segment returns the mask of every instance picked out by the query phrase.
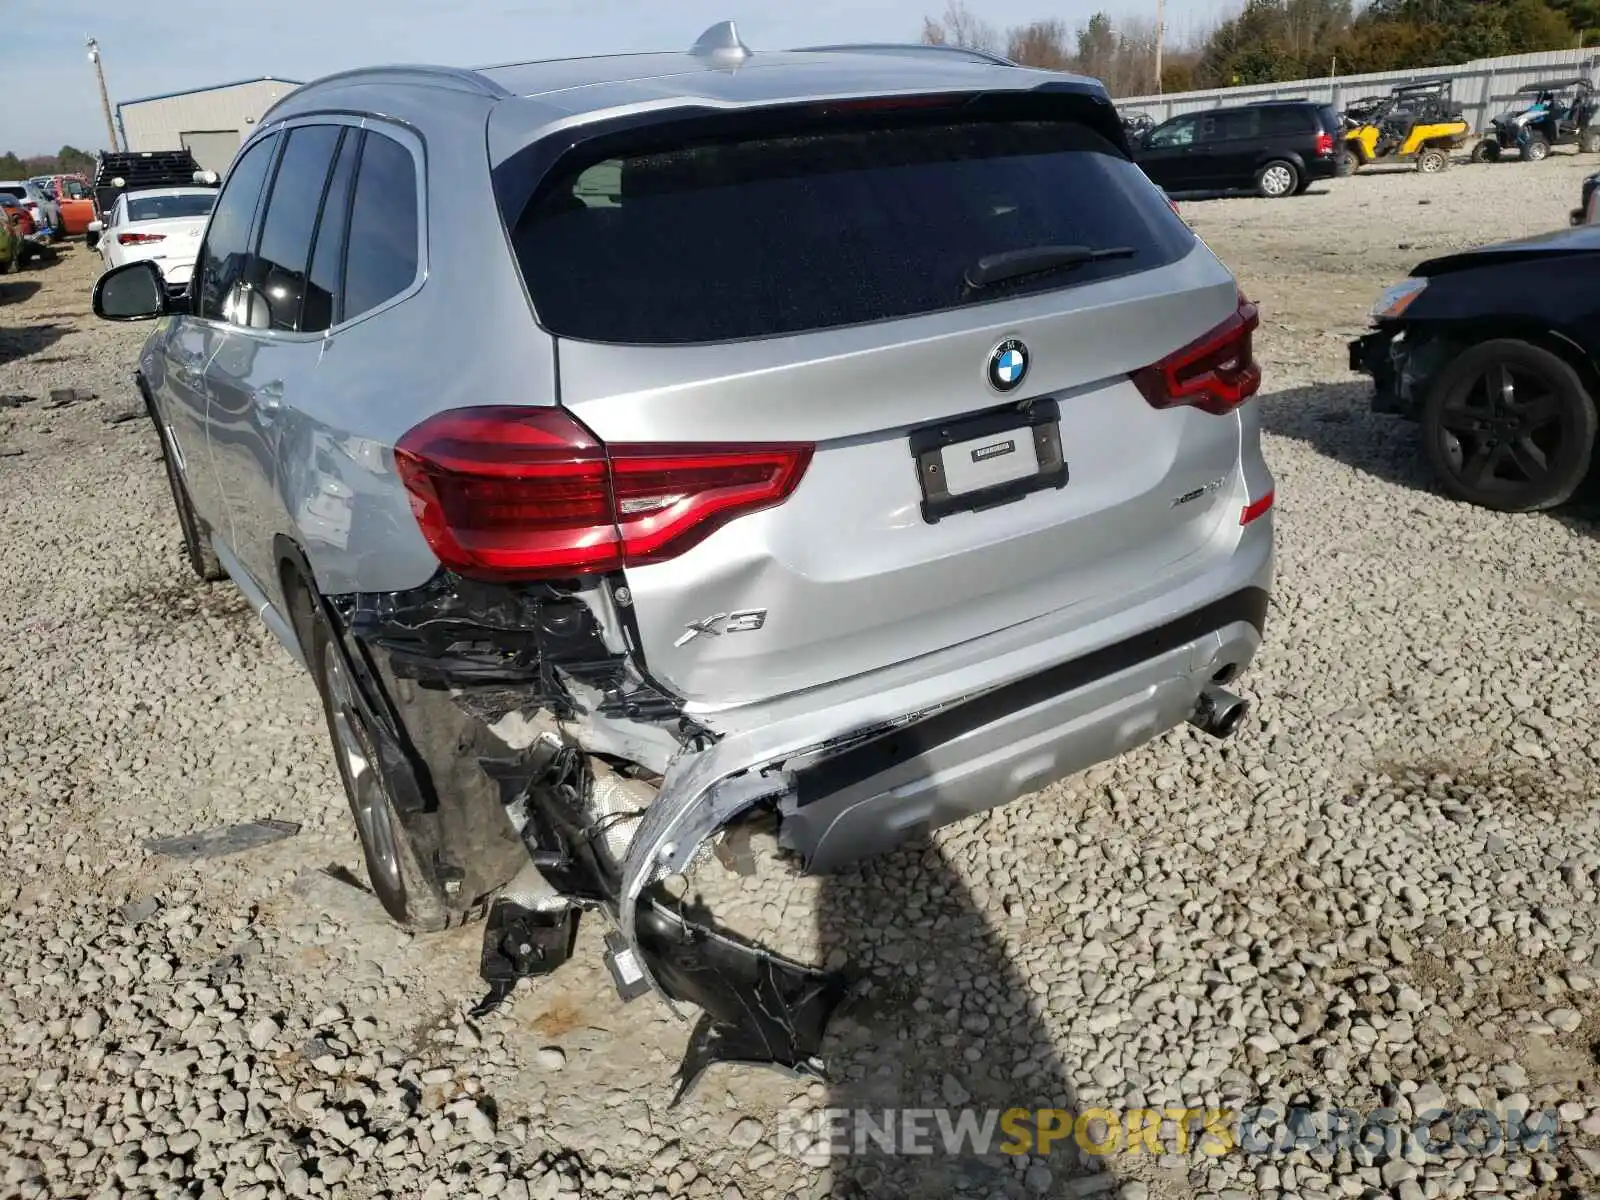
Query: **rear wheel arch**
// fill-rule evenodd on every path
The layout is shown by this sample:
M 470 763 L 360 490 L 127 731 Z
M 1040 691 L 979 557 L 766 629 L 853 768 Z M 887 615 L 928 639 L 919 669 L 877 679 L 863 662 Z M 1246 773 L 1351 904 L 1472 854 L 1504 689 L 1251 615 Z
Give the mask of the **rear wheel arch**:
M 302 661 L 311 666 L 310 651 L 317 599 L 315 577 L 308 559 L 299 545 L 282 533 L 275 538 L 274 549 L 278 567 L 278 579 L 286 610 L 284 615 L 295 636 Z

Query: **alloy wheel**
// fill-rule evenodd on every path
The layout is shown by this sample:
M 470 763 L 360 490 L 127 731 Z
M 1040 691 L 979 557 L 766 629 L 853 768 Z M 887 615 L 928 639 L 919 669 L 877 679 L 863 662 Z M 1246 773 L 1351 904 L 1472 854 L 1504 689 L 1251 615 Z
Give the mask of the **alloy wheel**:
M 1263 173 L 1262 180 L 1263 189 L 1270 195 L 1275 197 L 1285 195 L 1294 188 L 1294 173 L 1289 167 L 1282 165 L 1275 165 L 1270 167 Z
M 404 886 L 399 849 L 392 821 L 393 807 L 379 767 L 375 742 L 370 733 L 336 645 L 330 641 L 325 647 L 323 668 L 330 704 L 334 746 L 367 854 L 369 870 L 383 876 L 373 880 L 374 886 L 389 894 L 401 894 Z
M 1553 468 L 1561 443 L 1562 405 L 1548 382 L 1522 367 L 1496 361 L 1441 408 L 1437 432 L 1448 468 L 1468 488 L 1510 492 L 1542 486 Z

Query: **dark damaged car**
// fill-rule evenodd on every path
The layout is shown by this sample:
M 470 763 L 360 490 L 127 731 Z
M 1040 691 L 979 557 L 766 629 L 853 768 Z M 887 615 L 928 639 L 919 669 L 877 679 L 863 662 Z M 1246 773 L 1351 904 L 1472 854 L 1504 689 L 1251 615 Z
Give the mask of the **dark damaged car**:
M 1220 737 L 1238 729 L 1247 706 L 1224 689 L 1261 645 L 1272 570 L 1272 479 L 1260 453 L 1254 306 L 1131 160 L 1119 117 L 1098 82 L 944 55 L 870 49 L 752 53 L 723 25 L 688 51 L 481 69 L 382 68 L 337 75 L 298 89 L 265 115 L 230 169 L 187 296 L 169 301 L 143 263 L 101 277 L 95 311 L 112 319 L 166 317 L 143 349 L 137 380 L 157 426 L 189 560 L 203 579 L 231 578 L 316 680 L 377 897 L 407 927 L 433 930 L 487 911 L 484 968 L 496 996 L 568 956 L 580 910 L 609 921 L 609 964 L 624 995 L 655 988 L 704 1010 L 683 1077 L 717 1056 L 807 1066 L 848 977 L 781 957 L 677 902 L 668 884 L 763 820 L 796 869 L 826 872 L 1110 758 L 1188 720 Z
M 1600 266 L 1600 227 L 1586 226 L 1451 254 L 1424 262 L 1380 297 L 1371 310 L 1372 331 L 1349 344 L 1350 368 L 1374 379 L 1373 411 L 1400 415 L 1420 424 L 1422 448 L 1443 489 L 1454 498 L 1488 508 L 1516 512 L 1550 509 L 1570 499 L 1587 482 L 1593 466 L 1600 378 L 1600 296 L 1593 281 Z

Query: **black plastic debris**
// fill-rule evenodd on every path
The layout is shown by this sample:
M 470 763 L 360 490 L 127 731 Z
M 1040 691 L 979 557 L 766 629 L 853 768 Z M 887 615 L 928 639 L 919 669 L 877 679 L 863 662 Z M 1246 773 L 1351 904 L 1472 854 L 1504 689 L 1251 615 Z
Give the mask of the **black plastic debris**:
M 144 409 L 128 409 L 108 414 L 103 419 L 104 423 L 115 425 L 132 421 L 146 415 Z
M 144 842 L 145 848 L 153 853 L 167 857 L 194 859 L 220 857 L 254 849 L 298 834 L 301 826 L 297 823 L 268 819 L 247 822 L 175 837 L 149 839 Z
M 15 447 L 0 447 L 0 458 L 21 457 L 24 452 L 21 448 Z
M 549 974 L 568 960 L 576 938 L 578 909 L 570 908 L 552 911 L 530 910 L 512 901 L 500 900 L 492 906 L 487 918 L 480 969 L 481 976 L 489 985 L 489 992 L 470 1011 L 470 1016 L 477 1020 L 493 1011 L 510 995 L 519 979 Z
M 37 398 L 31 395 L 23 394 L 5 394 L 0 396 L 0 409 L 20 408 L 24 405 L 36 402 Z
M 707 1068 L 721 1062 L 773 1067 L 798 1075 L 825 1079 L 820 1050 L 830 1019 L 855 986 L 848 975 L 809 967 L 713 927 L 707 913 L 683 914 L 648 896 L 641 901 L 639 916 L 640 947 L 663 991 L 670 997 L 695 1004 L 702 1009 L 679 1068 L 677 1091 L 669 1106 L 675 1107 L 687 1096 Z

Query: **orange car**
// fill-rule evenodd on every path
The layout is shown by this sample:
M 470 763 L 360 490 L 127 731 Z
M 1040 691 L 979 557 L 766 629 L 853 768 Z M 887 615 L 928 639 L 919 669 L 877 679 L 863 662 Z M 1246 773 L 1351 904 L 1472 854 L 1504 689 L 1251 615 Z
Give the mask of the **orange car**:
M 95 218 L 95 205 L 92 191 L 87 180 L 80 175 L 66 175 L 42 176 L 32 180 L 45 188 L 56 201 L 61 213 L 61 222 L 66 235 L 71 236 L 86 234 L 88 226 Z
M 0 213 L 9 218 L 13 230 L 17 236 L 26 240 L 32 239 L 36 231 L 36 227 L 31 215 L 16 199 L 8 194 L 0 193 Z

